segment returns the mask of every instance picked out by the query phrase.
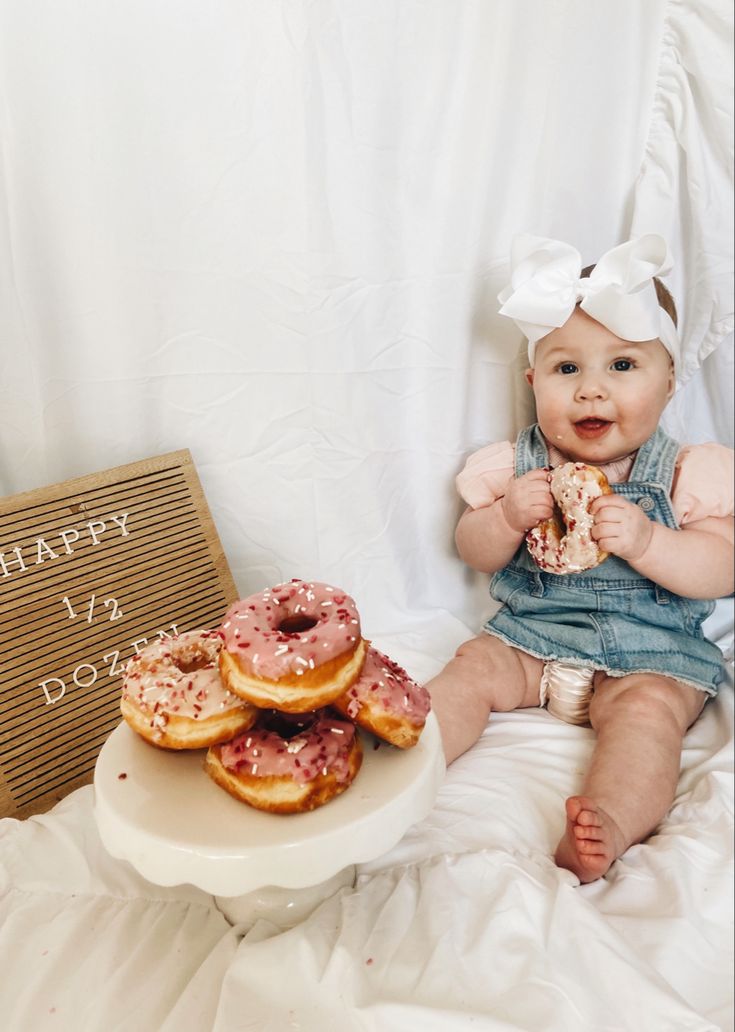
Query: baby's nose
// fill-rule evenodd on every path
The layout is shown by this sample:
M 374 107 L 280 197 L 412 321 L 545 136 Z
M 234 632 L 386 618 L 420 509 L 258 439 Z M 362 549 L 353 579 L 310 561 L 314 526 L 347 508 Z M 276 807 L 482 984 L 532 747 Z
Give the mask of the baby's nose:
M 594 375 L 589 374 L 581 379 L 578 385 L 577 392 L 577 397 L 581 400 L 588 400 L 606 397 L 607 391 L 603 379 Z

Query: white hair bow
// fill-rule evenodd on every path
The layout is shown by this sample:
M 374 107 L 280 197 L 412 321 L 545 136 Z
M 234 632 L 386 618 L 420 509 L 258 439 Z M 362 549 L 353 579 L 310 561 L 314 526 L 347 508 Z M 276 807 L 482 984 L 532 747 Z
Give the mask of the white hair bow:
M 648 234 L 611 249 L 598 262 L 589 277 L 581 278 L 582 261 L 579 252 L 571 245 L 551 239 L 524 234 L 513 240 L 511 255 L 512 282 L 497 296 L 501 304 L 500 313 L 513 319 L 528 339 L 529 362 L 533 366 L 537 341 L 567 321 L 579 300 L 585 312 L 625 341 L 644 341 L 658 338 L 671 355 L 676 368 L 679 360 L 679 342 L 677 330 L 671 318 L 658 304 L 653 276 L 669 272 L 671 265 L 665 240 L 657 234 Z

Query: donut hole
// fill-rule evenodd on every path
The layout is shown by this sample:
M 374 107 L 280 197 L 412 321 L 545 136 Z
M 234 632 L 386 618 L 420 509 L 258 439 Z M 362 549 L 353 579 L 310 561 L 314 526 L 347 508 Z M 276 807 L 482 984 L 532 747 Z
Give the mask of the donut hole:
M 275 733 L 284 740 L 288 740 L 309 729 L 314 723 L 316 719 L 315 713 L 297 714 L 291 714 L 276 710 L 268 710 L 261 713 L 259 724 L 262 728 Z
M 283 618 L 277 626 L 278 631 L 285 634 L 295 635 L 310 630 L 318 624 L 318 619 L 304 614 L 295 614 Z
M 176 658 L 175 663 L 176 667 L 184 674 L 193 673 L 213 666 L 212 662 L 207 657 L 200 655 L 184 658 Z
M 568 530 L 573 530 L 574 518 L 566 515 L 556 501 L 554 503 L 554 507 L 551 519 L 557 530 L 562 535 Z M 569 520 L 572 524 L 572 527 L 569 526 Z

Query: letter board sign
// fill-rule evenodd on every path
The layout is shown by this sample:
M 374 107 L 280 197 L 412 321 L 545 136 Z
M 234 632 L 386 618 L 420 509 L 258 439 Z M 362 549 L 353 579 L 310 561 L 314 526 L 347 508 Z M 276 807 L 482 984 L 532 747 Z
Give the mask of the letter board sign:
M 124 664 L 152 638 L 188 630 L 216 627 L 237 593 L 189 451 L 185 449 L 0 500 L 0 816 L 23 817 L 46 810 L 72 790 L 91 781 L 99 749 L 121 718 L 119 704 Z

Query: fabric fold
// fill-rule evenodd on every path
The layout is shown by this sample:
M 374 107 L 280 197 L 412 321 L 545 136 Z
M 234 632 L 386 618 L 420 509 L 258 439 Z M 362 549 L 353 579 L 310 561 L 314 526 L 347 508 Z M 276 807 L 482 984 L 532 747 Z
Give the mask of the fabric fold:
M 662 27 L 660 56 L 649 129 L 641 169 L 634 189 L 630 230 L 631 237 L 657 231 L 668 241 L 676 257 L 670 285 L 679 309 L 682 358 L 679 374 L 682 383 L 690 379 L 703 362 L 733 331 L 733 260 L 732 237 L 733 213 L 733 168 L 732 7 L 713 0 L 694 4 L 681 0 L 667 0 Z

